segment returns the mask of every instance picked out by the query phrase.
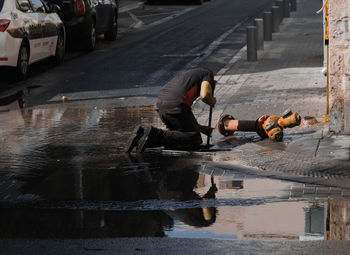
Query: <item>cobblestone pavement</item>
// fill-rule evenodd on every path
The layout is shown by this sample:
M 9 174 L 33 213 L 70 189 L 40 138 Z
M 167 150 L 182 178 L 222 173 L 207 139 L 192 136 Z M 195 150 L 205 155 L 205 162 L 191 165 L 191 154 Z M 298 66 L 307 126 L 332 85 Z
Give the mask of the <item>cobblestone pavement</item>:
M 279 33 L 274 33 L 272 41 L 264 42 L 264 50 L 258 51 L 258 62 L 246 62 L 246 48 L 244 47 L 217 76 L 218 84 L 215 94 L 218 100 L 213 112 L 213 120 L 217 120 L 224 113 L 231 114 L 237 119 L 243 119 L 254 120 L 263 114 L 274 115 L 280 115 L 286 109 L 290 108 L 302 116 L 315 116 L 320 123 L 312 127 L 299 127 L 284 130 L 284 141 L 280 143 L 260 139 L 256 134 L 237 132 L 234 137 L 223 137 L 215 131 L 212 138 L 214 143 L 225 144 L 234 144 L 239 140 L 239 146 L 235 146 L 229 156 L 217 156 L 214 165 L 223 164 L 227 167 L 233 161 L 253 169 L 258 174 L 267 175 L 299 181 L 339 186 L 350 188 L 349 182 L 350 174 L 349 148 L 350 138 L 346 136 L 336 136 L 328 133 L 328 123 L 323 122 L 323 116 L 326 112 L 326 77 L 321 73 L 323 60 L 322 17 L 315 14 L 319 6 L 319 1 L 306 1 L 300 0 L 298 4 L 298 12 L 292 12 L 290 18 L 284 18 Z M 198 102 L 193 109 L 201 124 L 208 123 L 208 106 Z

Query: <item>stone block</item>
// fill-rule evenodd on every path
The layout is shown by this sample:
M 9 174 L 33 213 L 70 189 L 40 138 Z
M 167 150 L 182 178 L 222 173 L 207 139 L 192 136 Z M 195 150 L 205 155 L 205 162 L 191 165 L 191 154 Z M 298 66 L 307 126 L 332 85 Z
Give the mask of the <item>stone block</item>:
M 350 37 L 350 23 L 348 18 L 344 19 L 343 19 L 335 21 L 335 33 L 336 33 L 341 36 L 342 39 L 348 40 Z
M 343 53 L 343 62 L 344 60 L 343 64 L 344 62 L 345 74 L 346 74 L 350 76 L 350 48 L 346 50 Z
M 330 0 L 329 11 L 330 20 L 338 19 L 342 19 L 347 17 L 349 16 L 350 6 L 350 2 L 347 0 Z
M 342 79 L 344 80 L 343 85 L 344 83 L 344 134 L 350 134 L 350 76 L 348 75 L 347 75 Z M 348 68 L 350 69 L 350 62 Z
M 343 20 L 338 20 L 330 21 L 329 33 L 330 37 L 330 46 L 333 46 L 346 49 L 348 47 L 350 39 L 350 19 L 345 19 Z
M 331 107 L 330 114 L 330 123 L 329 130 L 330 132 L 334 132 L 335 134 L 339 134 L 343 132 L 344 131 L 343 116 L 344 111 L 343 104 L 343 100 L 339 99 L 336 99 Z
M 331 47 L 330 52 L 329 71 L 330 75 L 340 74 L 344 73 L 344 55 L 342 51 L 336 48 L 332 48 Z
M 339 75 L 330 75 L 330 89 L 329 93 L 330 99 L 330 105 L 333 105 L 334 101 L 338 99 L 343 99 L 344 97 L 343 91 L 342 88 L 343 87 L 342 83 L 343 81 L 341 76 Z
M 350 237 L 349 226 L 342 225 L 330 224 L 330 239 L 333 240 L 350 240 Z
M 339 199 L 332 199 L 329 201 L 330 209 L 330 223 L 331 223 L 339 225 L 350 225 L 350 200 L 341 199 L 337 198 Z

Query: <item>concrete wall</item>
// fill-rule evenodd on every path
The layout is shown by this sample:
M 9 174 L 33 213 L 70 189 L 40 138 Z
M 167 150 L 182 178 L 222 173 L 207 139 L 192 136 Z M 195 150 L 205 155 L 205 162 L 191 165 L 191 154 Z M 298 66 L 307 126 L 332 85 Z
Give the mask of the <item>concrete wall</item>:
M 343 133 L 350 134 L 350 0 L 329 0 L 329 63 L 330 85 L 329 95 L 330 117 L 331 122 L 330 131 L 338 133 Z

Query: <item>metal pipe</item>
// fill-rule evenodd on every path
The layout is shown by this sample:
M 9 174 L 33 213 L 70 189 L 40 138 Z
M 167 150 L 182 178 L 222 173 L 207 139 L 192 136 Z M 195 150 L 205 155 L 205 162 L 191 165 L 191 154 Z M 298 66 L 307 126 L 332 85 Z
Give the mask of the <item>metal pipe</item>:
M 237 122 L 237 131 L 250 132 L 256 132 L 257 128 L 256 130 L 256 120 L 237 120 L 238 124 Z
M 212 115 L 213 107 L 211 106 L 210 105 L 209 114 L 208 127 L 210 127 L 211 129 Z M 211 145 L 210 144 L 210 139 L 211 135 L 208 135 L 207 138 L 207 146 Z M 212 96 L 214 96 L 214 89 L 212 92 Z
M 257 46 L 257 50 L 263 50 L 264 48 L 264 32 L 263 19 L 259 18 L 257 18 L 254 20 L 254 24 L 256 27 L 256 34 Z
M 264 12 L 263 16 L 264 24 L 264 40 L 267 41 L 272 41 L 272 13 L 270 12 Z
M 224 121 L 224 125 L 225 131 L 232 132 L 238 131 L 249 132 L 256 132 L 256 120 L 235 120 L 229 119 Z
M 280 7 L 278 6 L 272 6 L 271 10 L 272 14 L 272 32 L 279 32 L 280 30 L 279 31 L 280 19 Z
M 283 0 L 276 0 L 275 2 L 275 6 L 279 6 L 281 8 L 279 9 L 280 23 L 281 23 L 283 19 Z
M 297 11 L 297 5 L 296 0 L 289 0 L 291 1 L 290 4 L 291 2 L 291 7 L 290 11 L 293 12 Z
M 327 46 L 324 42 L 323 49 L 323 67 L 322 72 L 326 77 L 327 75 Z M 323 13 L 323 39 L 325 43 L 326 41 L 326 29 L 327 25 L 326 20 L 326 11 L 322 11 Z M 327 0 L 323 0 L 323 4 L 324 6 Z
M 290 0 L 283 0 L 283 16 L 286 17 L 290 17 Z
M 247 29 L 247 60 L 250 61 L 257 61 L 257 48 L 256 31 L 256 27 L 254 26 L 248 26 Z
M 250 132 L 257 132 L 258 135 L 263 138 L 269 138 L 275 141 L 281 141 L 283 137 L 283 128 L 291 128 L 297 126 L 301 124 L 301 118 L 299 114 L 291 111 L 292 110 L 288 109 L 282 114 L 281 118 L 275 115 L 263 115 L 256 120 L 236 120 L 232 115 L 226 114 L 221 116 L 218 121 L 216 126 L 219 133 L 224 136 L 230 136 L 234 135 L 235 131 Z

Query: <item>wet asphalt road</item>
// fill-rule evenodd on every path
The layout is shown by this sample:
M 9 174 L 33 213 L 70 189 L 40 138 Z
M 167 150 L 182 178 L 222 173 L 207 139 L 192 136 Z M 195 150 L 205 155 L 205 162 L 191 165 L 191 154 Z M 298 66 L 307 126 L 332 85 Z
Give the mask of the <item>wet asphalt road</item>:
M 0 113 L 0 135 L 1 143 L 0 166 L 0 239 L 59 239 L 63 240 L 79 238 L 164 237 L 234 239 L 272 239 L 295 240 L 301 239 L 324 240 L 329 226 L 325 223 L 330 214 L 328 204 L 329 198 L 344 198 L 343 189 L 269 179 L 248 174 L 234 167 L 226 170 L 218 167 L 209 167 L 205 164 L 222 158 L 235 160 L 235 156 L 228 152 L 190 154 L 186 152 L 170 153 L 160 153 L 156 150 L 140 154 L 124 154 L 125 143 L 135 124 L 151 124 L 159 126 L 160 122 L 153 106 L 129 107 L 111 107 L 107 102 L 115 100 L 109 99 L 93 106 L 79 102 L 53 104 L 27 109 L 20 108 L 21 99 L 6 106 L 8 111 Z
M 10 101 L 0 105 L 0 140 L 1 144 L 0 165 L 0 223 L 2 244 L 6 245 L 6 240 L 26 238 L 37 239 L 55 239 L 137 237 L 174 237 L 240 239 L 273 239 L 296 240 L 307 238 L 325 239 L 329 228 L 327 221 L 330 214 L 327 200 L 330 196 L 341 197 L 342 189 L 273 180 L 220 169 L 203 168 L 203 164 L 213 160 L 216 153 L 163 155 L 153 151 L 142 155 L 124 153 L 125 144 L 134 127 L 139 124 L 162 125 L 151 103 L 158 89 L 175 73 L 197 64 L 211 67 L 215 71 L 219 70 L 235 52 L 226 50 L 224 37 L 220 42 L 220 47 L 211 49 L 212 42 L 239 23 L 257 12 L 251 5 L 263 7 L 272 1 L 237 1 L 213 0 L 200 7 L 148 7 L 131 11 L 140 23 L 132 32 L 127 32 L 115 43 L 100 42 L 97 51 L 73 57 L 63 65 L 43 72 L 39 71 L 17 88 L 25 88 Z M 172 11 L 177 13 L 187 8 L 194 8 L 180 16 L 155 26 L 154 16 L 148 16 L 155 10 Z M 243 45 L 244 30 L 237 29 L 236 51 Z M 104 247 L 93 245 L 82 250 L 89 252 L 104 251 Z M 61 95 L 68 95 L 68 102 L 61 102 Z M 56 245 L 48 244 L 48 250 Z M 126 13 L 121 17 L 129 20 Z M 34 248 L 32 255 L 38 251 Z
M 159 88 L 176 73 L 199 65 L 209 67 L 215 72 L 222 68 L 235 53 L 239 49 L 245 44 L 242 40 L 234 45 L 230 45 L 230 51 L 225 48 L 227 41 L 218 38 L 236 25 L 250 17 L 255 17 L 264 10 L 269 9 L 273 1 L 269 0 L 260 1 L 256 0 L 243 1 L 213 0 L 201 6 L 151 6 L 147 5 L 120 15 L 120 23 L 129 23 L 130 27 L 136 27 L 130 32 L 124 33 L 115 43 L 101 42 L 96 51 L 73 58 L 60 67 L 46 69 L 43 73 L 39 71 L 28 80 L 21 83 L 19 87 L 38 86 L 42 87 L 26 101 L 28 106 L 43 104 L 58 94 L 65 94 L 74 92 L 93 91 L 97 94 L 102 91 L 126 89 L 143 87 L 155 96 Z M 211 44 L 218 40 L 224 50 L 219 52 L 217 45 L 208 49 Z M 157 21 L 174 16 L 178 16 L 157 25 Z

